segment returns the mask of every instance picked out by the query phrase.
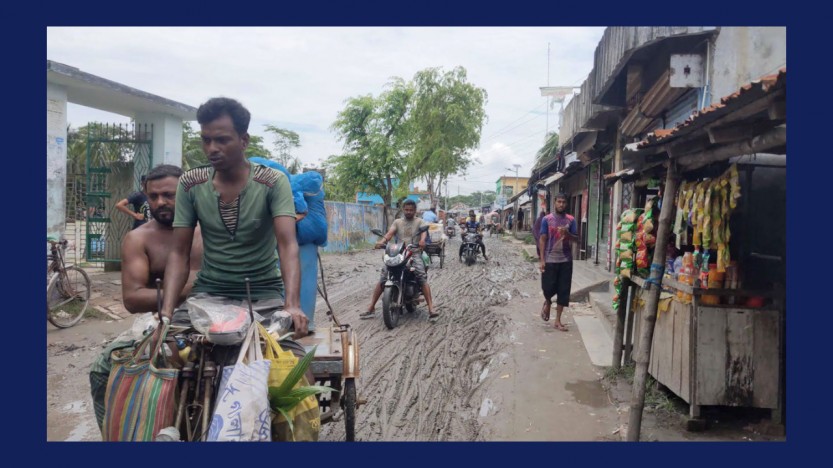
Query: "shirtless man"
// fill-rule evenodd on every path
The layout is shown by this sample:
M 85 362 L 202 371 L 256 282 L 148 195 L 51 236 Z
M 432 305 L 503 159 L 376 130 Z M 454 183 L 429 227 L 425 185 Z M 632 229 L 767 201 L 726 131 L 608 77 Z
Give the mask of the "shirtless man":
M 127 234 L 123 240 L 122 253 L 122 294 L 125 308 L 132 313 L 156 312 L 157 308 L 156 279 L 164 279 L 165 267 L 172 248 L 176 192 L 179 178 L 183 173 L 182 169 L 171 165 L 161 165 L 152 169 L 148 175 L 145 190 L 153 220 Z M 179 306 L 191 291 L 195 277 L 201 266 L 203 246 L 199 228 L 197 228 L 193 240 L 189 279 L 177 302 Z
M 160 165 L 150 170 L 144 189 L 153 219 L 144 225 L 128 233 L 122 241 L 122 293 L 125 308 L 132 313 L 153 312 L 157 311 L 157 296 L 155 282 L 157 278 L 163 279 L 166 262 L 173 243 L 173 224 L 176 192 L 179 178 L 184 172 L 179 168 L 171 165 Z M 90 370 L 90 382 L 95 414 L 100 428 L 103 424 L 106 388 L 112 364 L 110 358 L 112 351 L 132 347 L 136 344 L 131 341 L 121 341 L 117 339 L 100 354 L 93 363 Z M 197 227 L 191 250 L 197 254 L 191 256 L 189 280 L 176 304 L 181 304 L 193 285 L 196 271 L 200 269 L 203 249 L 201 235 Z

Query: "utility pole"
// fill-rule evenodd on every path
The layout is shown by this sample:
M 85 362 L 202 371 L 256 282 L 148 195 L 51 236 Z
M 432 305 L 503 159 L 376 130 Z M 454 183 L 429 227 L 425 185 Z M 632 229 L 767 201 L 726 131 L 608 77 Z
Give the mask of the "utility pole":
M 449 208 L 450 210 L 449 203 L 448 186 L 448 182 L 447 178 L 445 182 L 446 194 L 446 205 L 445 203 L 446 216 L 448 216 Z
M 517 232 L 518 217 L 517 200 L 513 205 L 513 219 L 512 226 L 513 234 Z M 516 175 L 515 186 L 513 192 L 513 197 L 520 193 L 519 186 L 519 181 L 518 172 L 521 165 L 519 164 L 515 164 L 513 165 Z M 514 169 L 507 168 L 506 171 L 511 171 Z
M 550 109 L 549 103 L 550 97 L 546 97 L 547 102 L 546 111 L 547 114 L 546 119 L 546 128 L 544 140 L 546 144 L 548 138 L 549 128 L 549 122 L 548 124 L 549 116 L 549 107 Z M 551 85 L 550 84 L 550 44 L 548 41 L 547 65 L 547 86 Z

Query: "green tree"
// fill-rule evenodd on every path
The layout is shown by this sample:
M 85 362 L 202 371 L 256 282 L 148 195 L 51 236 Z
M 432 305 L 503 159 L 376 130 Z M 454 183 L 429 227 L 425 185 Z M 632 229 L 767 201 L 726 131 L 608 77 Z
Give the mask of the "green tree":
M 295 132 L 287 129 L 280 128 L 270 125 L 265 125 L 265 131 L 271 133 L 275 138 L 274 146 L 276 151 L 275 157 L 273 159 L 285 167 L 290 174 L 298 174 L 301 170 L 301 163 L 299 159 L 291 155 L 292 150 L 301 146 L 299 134 Z
M 441 68 L 429 68 L 416 73 L 412 81 L 414 90 L 413 103 L 409 119 L 413 134 L 412 139 L 411 160 L 413 177 L 421 177 L 426 180 L 432 206 L 435 207 L 441 198 L 442 186 L 449 176 L 465 171 L 472 162 L 468 154 L 478 146 L 483 126 L 487 119 L 485 108 L 488 97 L 486 90 L 477 87 L 467 81 L 467 73 L 465 67 L 457 67 L 445 73 Z
M 199 133 L 194 130 L 190 122 L 183 122 L 182 139 L 182 160 L 181 165 L 183 170 L 189 170 L 196 167 L 208 164 L 210 164 L 203 150 L 201 137 Z
M 535 166 L 539 167 L 555 159 L 559 150 L 559 137 L 557 132 L 549 132 L 545 144 L 536 152 Z
M 493 203 L 496 197 L 496 193 L 493 191 L 476 191 L 468 195 L 464 195 L 454 196 L 449 198 L 449 205 L 453 205 L 461 202 L 470 207 L 479 207 Z
M 353 97 L 346 100 L 344 109 L 340 111 L 331 128 L 343 144 L 343 154 L 328 157 L 324 165 L 328 175 L 338 187 L 335 192 L 355 194 L 359 190 L 377 194 L 383 199 L 385 213 L 388 224 L 393 223 L 391 205 L 394 199 L 406 194 L 411 178 L 408 172 L 407 164 L 411 135 L 408 118 L 413 92 L 412 85 L 399 78 L 394 78 L 387 85 L 386 90 L 377 97 L 370 95 Z
M 200 166 L 210 164 L 203 150 L 202 145 L 201 137 L 199 133 L 195 131 L 189 122 L 183 122 L 182 151 L 182 160 L 181 165 L 184 170 L 188 170 Z M 260 157 L 267 159 L 272 159 L 272 154 L 263 144 L 264 138 L 256 135 L 250 135 L 249 140 L 249 144 L 244 153 L 245 158 Z
M 249 144 L 244 154 L 246 158 L 256 157 L 260 157 L 266 159 L 273 159 L 273 156 L 270 150 L 263 146 L 264 138 L 256 135 L 250 135 L 249 140 Z

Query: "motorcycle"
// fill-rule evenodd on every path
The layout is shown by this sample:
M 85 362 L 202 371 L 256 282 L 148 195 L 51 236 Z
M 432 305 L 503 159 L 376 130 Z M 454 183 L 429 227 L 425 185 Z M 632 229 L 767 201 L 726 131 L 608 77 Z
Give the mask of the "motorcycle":
M 383 319 L 387 329 L 394 329 L 398 324 L 403 308 L 410 313 L 414 312 L 422 294 L 421 289 L 417 283 L 413 265 L 414 255 L 420 255 L 419 247 L 413 241 L 430 228 L 426 225 L 419 228 L 417 234 L 411 238 L 411 242 L 390 243 L 385 247 L 384 262 L 388 270 L 389 277 L 385 285 L 382 299 L 383 303 Z M 379 237 L 384 237 L 380 229 L 371 229 L 371 232 Z M 427 273 L 429 263 L 426 262 L 425 268 Z
M 445 233 L 447 237 L 452 238 L 455 236 L 456 232 L 454 225 L 448 224 L 445 229 Z
M 479 234 L 475 232 L 468 232 L 464 234 L 463 241 L 463 250 L 462 254 L 465 259 L 466 266 L 470 266 L 476 263 L 477 257 L 480 252 L 480 247 L 478 243 Z

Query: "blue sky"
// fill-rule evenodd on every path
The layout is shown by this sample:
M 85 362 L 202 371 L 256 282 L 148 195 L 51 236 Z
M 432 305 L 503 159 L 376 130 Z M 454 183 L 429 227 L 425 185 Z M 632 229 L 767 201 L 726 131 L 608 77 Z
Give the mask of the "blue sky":
M 341 151 L 341 146 L 329 129 L 346 97 L 378 93 L 391 76 L 409 79 L 420 69 L 438 66 L 448 69 L 461 65 L 467 69 L 470 82 L 487 89 L 489 99 L 481 147 L 471 155 L 477 160 L 466 177 L 453 177 L 449 183 L 451 194 L 493 189 L 496 181 L 513 164 L 521 164 L 520 175 L 528 174 L 547 129 L 546 104 L 538 88 L 547 84 L 547 46 L 550 42 L 550 85 L 580 85 L 592 67 L 594 50 L 605 28 L 464 28 L 47 28 L 47 58 L 76 67 L 99 76 L 196 107 L 210 97 L 222 95 L 239 99 L 254 114 L 249 133 L 268 137 L 262 130 L 265 123 L 291 129 L 300 134 L 302 147 L 296 153 L 307 166 Z M 90 121 L 125 122 L 127 118 L 71 104 L 68 110 L 69 123 L 77 127 Z M 558 128 L 557 106 L 548 115 L 550 132 Z

